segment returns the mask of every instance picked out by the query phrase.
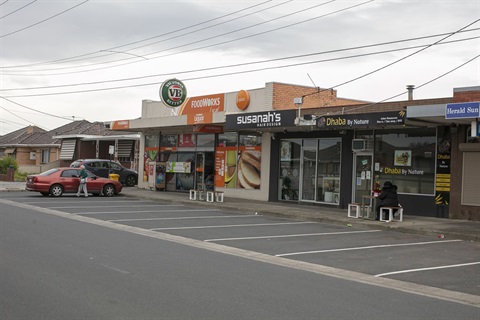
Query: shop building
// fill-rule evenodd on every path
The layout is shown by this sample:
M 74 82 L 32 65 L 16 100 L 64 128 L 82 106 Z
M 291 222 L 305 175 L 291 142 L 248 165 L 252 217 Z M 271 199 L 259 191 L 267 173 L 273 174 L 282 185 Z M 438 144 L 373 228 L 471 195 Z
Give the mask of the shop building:
M 141 132 L 140 149 L 143 159 L 139 165 L 140 178 L 139 187 L 155 190 L 181 192 L 199 188 L 223 191 L 226 197 L 271 201 L 284 201 L 345 209 L 350 202 L 361 202 L 363 195 L 371 195 L 376 182 L 391 181 L 398 186 L 400 202 L 407 214 L 468 219 L 479 219 L 480 201 L 468 198 L 468 208 L 461 201 L 462 195 L 450 192 L 459 181 L 453 162 L 459 155 L 453 146 L 467 128 L 465 121 L 452 126 L 452 121 L 445 121 L 446 106 L 456 102 L 457 96 L 437 99 L 414 100 L 411 94 L 409 100 L 376 104 L 350 99 L 337 98 L 337 91 L 278 83 L 267 83 L 265 87 L 252 90 L 186 98 L 173 109 L 158 101 L 142 101 L 142 118 L 113 122 L 112 129 Z M 425 121 L 416 115 L 444 108 L 444 121 Z M 463 151 L 462 161 L 469 166 L 473 159 Z

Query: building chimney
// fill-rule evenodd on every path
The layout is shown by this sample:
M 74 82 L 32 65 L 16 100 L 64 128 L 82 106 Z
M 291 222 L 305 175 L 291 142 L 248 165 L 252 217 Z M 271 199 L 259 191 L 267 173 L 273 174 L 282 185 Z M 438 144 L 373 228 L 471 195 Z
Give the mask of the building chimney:
M 411 100 L 413 100 L 413 91 L 415 87 L 414 85 L 408 85 L 406 86 L 408 93 L 408 98 L 409 102 Z

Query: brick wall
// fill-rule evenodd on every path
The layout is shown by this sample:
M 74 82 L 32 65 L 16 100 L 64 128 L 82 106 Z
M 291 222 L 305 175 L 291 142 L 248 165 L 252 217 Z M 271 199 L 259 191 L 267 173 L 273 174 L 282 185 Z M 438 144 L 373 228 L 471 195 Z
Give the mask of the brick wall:
M 273 104 L 272 102 L 273 109 L 280 110 L 295 109 L 297 108 L 294 103 L 294 98 L 298 98 L 304 96 L 301 108 L 304 109 L 328 107 L 348 105 L 356 105 L 365 103 L 365 101 L 361 101 L 348 99 L 338 98 L 336 90 L 311 88 L 311 87 L 294 85 L 281 83 L 273 83 Z
M 33 165 L 37 164 L 35 159 L 31 160 L 30 158 L 30 154 L 31 152 L 35 152 L 35 150 L 31 148 L 17 147 L 16 150 L 15 158 L 17 162 L 18 165 Z
M 454 101 L 455 103 L 468 102 L 473 102 L 480 101 L 480 90 L 477 88 L 471 88 L 471 91 L 467 88 L 463 89 L 462 87 L 462 89 L 454 90 Z
M 0 181 L 6 181 L 13 182 L 14 180 L 14 169 L 12 168 L 7 168 L 7 173 L 5 174 L 0 174 Z

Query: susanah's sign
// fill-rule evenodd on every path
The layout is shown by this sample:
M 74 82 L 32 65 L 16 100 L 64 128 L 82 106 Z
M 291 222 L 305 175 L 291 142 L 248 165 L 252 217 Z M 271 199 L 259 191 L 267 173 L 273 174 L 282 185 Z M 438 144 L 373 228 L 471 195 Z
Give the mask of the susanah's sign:
M 230 130 L 248 129 L 255 128 L 263 128 L 286 127 L 294 126 L 295 119 L 296 115 L 296 110 L 284 110 L 282 111 L 272 111 L 252 113 L 242 113 L 231 115 L 227 115 L 226 118 L 225 129 Z
M 373 127 L 395 125 L 401 125 L 405 123 L 405 111 L 400 111 L 396 112 L 371 113 L 361 114 L 353 114 L 333 116 L 323 116 L 317 119 L 317 127 L 320 129 L 341 129 L 361 127 Z

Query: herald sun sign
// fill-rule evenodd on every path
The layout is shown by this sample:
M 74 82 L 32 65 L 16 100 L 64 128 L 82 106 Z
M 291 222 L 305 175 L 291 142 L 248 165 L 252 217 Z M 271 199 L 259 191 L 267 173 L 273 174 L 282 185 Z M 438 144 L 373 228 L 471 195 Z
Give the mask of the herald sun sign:
M 160 97 L 163 102 L 166 106 L 174 108 L 179 106 L 183 104 L 187 96 L 187 91 L 185 85 L 180 81 L 176 79 L 171 79 L 164 82 L 160 88 Z

